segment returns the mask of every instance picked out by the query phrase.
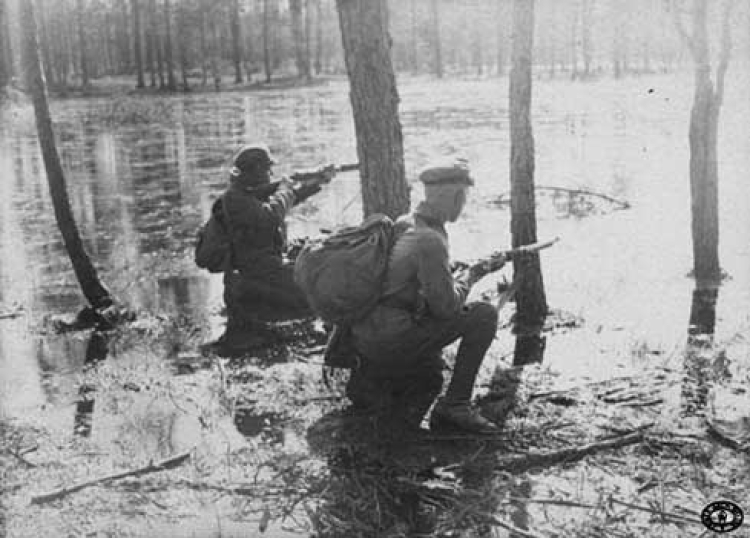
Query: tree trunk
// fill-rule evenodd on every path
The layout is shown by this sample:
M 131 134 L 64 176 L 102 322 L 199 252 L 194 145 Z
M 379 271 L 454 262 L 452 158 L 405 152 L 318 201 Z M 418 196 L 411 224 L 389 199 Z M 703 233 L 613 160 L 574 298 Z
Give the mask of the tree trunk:
M 12 78 L 12 62 L 11 43 L 9 35 L 8 12 L 6 4 L 6 0 L 0 0 L 0 92 L 2 92 Z
M 438 78 L 442 78 L 444 73 L 442 53 L 441 30 L 440 32 L 441 21 L 439 5 L 439 0 L 431 0 L 431 13 L 432 35 L 433 57 L 433 72 Z
M 165 51 L 165 60 L 167 72 L 167 90 L 174 92 L 177 88 L 173 58 L 173 48 L 171 32 L 171 4 L 170 0 L 164 0 L 164 13 L 165 35 L 165 41 L 164 45 Z
M 133 37 L 134 55 L 137 78 L 137 83 L 136 87 L 140 89 L 145 87 L 144 73 L 142 56 L 141 27 L 140 0 L 131 0 L 133 23 Z
M 219 66 L 219 59 L 221 51 L 220 40 L 218 33 L 215 9 L 211 8 L 209 15 L 210 35 L 210 59 L 212 76 L 214 83 L 214 87 L 217 92 L 220 88 L 221 84 L 221 72 Z
M 419 70 L 418 49 L 418 20 L 416 0 L 410 0 L 410 25 L 409 48 L 409 64 L 412 74 L 417 74 Z
M 266 79 L 266 83 L 270 83 L 272 79 L 272 66 L 270 50 L 271 43 L 270 42 L 271 38 L 270 17 L 270 5 L 271 0 L 263 0 L 263 56 Z
M 315 0 L 316 14 L 316 35 L 315 58 L 314 67 L 316 76 L 319 75 L 323 69 L 323 23 L 322 0 Z
M 148 24 L 146 28 L 145 35 L 146 63 L 148 68 L 150 80 L 150 87 L 154 88 L 157 84 L 156 79 L 157 78 L 155 61 L 156 54 L 155 49 L 156 37 L 155 39 L 153 24 Z M 150 7 L 147 5 L 147 17 L 150 21 L 151 17 Z
M 399 97 L 390 52 L 391 39 L 388 32 L 388 16 L 386 0 L 337 0 L 345 63 L 350 83 L 350 96 L 354 119 L 361 178 L 364 216 L 368 216 L 374 213 L 383 213 L 394 218 L 406 213 L 409 208 L 409 188 L 405 178 L 402 130 L 398 113 Z
M 120 54 L 120 73 L 131 73 L 132 65 L 130 52 L 131 50 L 128 23 L 127 2 L 121 0 L 120 4 L 121 8 L 119 29 L 118 36 L 118 46 Z
M 67 192 L 65 178 L 55 143 L 53 130 L 48 107 L 46 86 L 41 68 L 39 56 L 36 24 L 34 14 L 33 1 L 21 2 L 21 12 L 23 36 L 24 68 L 35 111 L 36 125 L 56 219 L 59 228 L 62 234 L 64 243 L 83 293 L 93 308 L 98 309 L 111 306 L 113 302 L 109 292 L 100 282 L 97 272 L 83 246 L 76 223 L 73 217 Z
M 81 81 L 81 85 L 85 88 L 89 86 L 89 72 L 86 36 L 86 13 L 83 4 L 83 0 L 76 0 L 76 11 L 79 53 L 79 61 Z
M 305 42 L 304 29 L 302 19 L 302 0 L 290 0 L 290 4 L 292 41 L 294 45 L 295 55 L 295 60 L 298 76 L 309 78 L 310 72 L 309 59 L 305 53 Z
M 720 278 L 721 274 L 718 255 L 719 232 L 718 213 L 718 169 L 717 150 L 718 122 L 721 103 L 721 96 L 714 91 L 711 74 L 707 26 L 707 0 L 695 0 L 693 16 L 693 45 L 695 64 L 695 91 L 689 128 L 690 162 L 690 183 L 692 215 L 692 231 L 694 266 L 694 274 L 697 280 Z M 728 32 L 728 28 L 724 27 L 724 32 Z
M 582 0 L 581 10 L 582 9 L 581 19 L 582 39 L 583 74 L 584 78 L 589 78 L 592 74 L 591 69 L 593 58 L 593 40 L 592 36 L 593 22 L 593 0 Z
M 512 68 L 510 76 L 510 96 L 511 168 L 510 172 L 511 192 L 511 231 L 513 248 L 537 242 L 534 183 L 534 169 L 535 165 L 534 142 L 531 120 L 532 74 L 532 58 L 534 23 L 534 0 L 513 0 L 513 15 Z M 517 331 L 521 327 L 524 331 L 541 326 L 548 311 L 539 257 L 539 253 L 514 259 L 514 278 L 517 287 L 516 296 L 517 313 L 515 322 Z
M 200 12 L 200 40 L 201 62 L 202 82 L 202 86 L 206 87 L 208 78 L 208 54 L 206 30 L 207 19 L 206 14 L 206 8 L 201 5 Z
M 242 43 L 239 8 L 239 0 L 230 0 L 230 26 L 232 42 L 233 61 L 235 72 L 235 83 L 240 85 L 243 81 L 242 68 Z
M 164 65 L 162 49 L 162 41 L 159 26 L 158 8 L 156 0 L 150 0 L 150 25 L 153 42 L 153 46 L 156 59 L 156 64 L 159 83 L 159 89 L 165 89 Z
M 184 92 L 190 91 L 190 87 L 188 77 L 189 64 L 188 57 L 189 46 L 188 35 L 188 29 L 186 7 L 182 2 L 177 6 L 177 39 L 179 50 L 179 58 L 182 83 L 182 88 Z
M 496 40 L 497 38 L 496 51 L 497 56 L 496 61 L 497 76 L 504 76 L 506 69 L 506 44 L 507 36 L 505 31 L 506 25 L 504 20 L 505 14 L 505 4 L 507 0 L 496 0 L 497 12 L 497 18 Z
M 306 77 L 308 81 L 312 80 L 312 71 L 311 64 L 312 58 L 311 49 L 312 17 L 311 0 L 305 0 L 304 8 L 305 10 L 305 20 L 304 43 L 304 52 L 306 60 Z

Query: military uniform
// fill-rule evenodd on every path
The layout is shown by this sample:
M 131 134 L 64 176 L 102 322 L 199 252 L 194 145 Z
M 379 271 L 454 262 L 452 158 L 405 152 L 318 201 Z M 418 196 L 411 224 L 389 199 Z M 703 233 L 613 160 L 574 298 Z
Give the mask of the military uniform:
M 352 326 L 352 340 L 363 361 L 363 366 L 352 374 L 347 393 L 354 403 L 364 405 L 390 398 L 409 412 L 411 421 L 425 413 L 442 388 L 442 348 L 460 339 L 455 368 L 443 404 L 467 410 L 478 369 L 497 329 L 497 312 L 492 305 L 485 303 L 465 304 L 470 287 L 466 281 L 453 275 L 450 264 L 448 237 L 444 227 L 445 217 L 438 205 L 425 201 L 418 206 L 412 215 L 400 218 L 396 228 L 406 229 L 397 238 L 390 257 L 383 295 L 379 304 L 367 317 Z M 430 169 L 421 175 L 422 181 L 468 181 L 468 174 L 452 168 Z M 493 424 L 474 415 L 476 429 L 491 429 Z M 412 399 L 410 405 L 401 401 L 403 394 Z

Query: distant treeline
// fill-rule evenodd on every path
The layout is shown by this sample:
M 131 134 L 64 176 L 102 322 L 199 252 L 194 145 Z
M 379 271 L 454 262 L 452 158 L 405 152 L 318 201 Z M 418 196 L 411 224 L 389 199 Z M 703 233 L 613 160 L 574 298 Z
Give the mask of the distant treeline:
M 136 86 L 176 91 L 196 86 L 273 80 L 276 76 L 310 78 L 320 74 L 345 72 L 335 0 L 0 0 L 0 86 L 18 75 L 18 1 L 36 1 L 39 8 L 40 45 L 48 87 L 58 91 L 89 85 L 92 80 L 107 76 L 131 76 Z M 606 74 L 617 77 L 630 73 L 670 71 L 690 62 L 687 51 L 673 29 L 672 16 L 663 0 L 536 0 L 535 71 L 539 75 L 585 78 Z M 394 65 L 399 72 L 435 75 L 503 75 L 507 71 L 511 37 L 510 14 L 511 0 L 389 0 Z M 737 40 L 748 56 L 748 8 L 742 3 L 735 19 Z

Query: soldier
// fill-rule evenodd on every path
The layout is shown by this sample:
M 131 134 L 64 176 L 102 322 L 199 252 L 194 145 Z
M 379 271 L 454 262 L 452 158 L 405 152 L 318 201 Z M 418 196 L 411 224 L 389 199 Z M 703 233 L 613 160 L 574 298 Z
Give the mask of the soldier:
M 271 183 L 274 160 L 268 147 L 262 143 L 243 146 L 235 155 L 230 173 L 230 184 L 222 198 L 231 239 L 232 270 L 224 273 L 224 298 L 227 309 L 226 331 L 219 341 L 220 349 L 227 354 L 237 354 L 257 346 L 265 341 L 264 336 L 267 331 L 266 322 L 301 318 L 313 315 L 302 292 L 296 285 L 293 278 L 293 263 L 285 261 L 283 256 L 286 244 L 285 218 L 292 207 L 321 190 L 320 184 L 331 179 L 333 170 L 322 169 L 319 180 L 301 183 L 283 179 L 279 182 Z
M 389 407 L 406 414 L 406 422 L 417 426 L 442 389 L 442 348 L 460 339 L 452 377 L 445 394 L 434 407 L 430 421 L 431 428 L 446 428 L 477 433 L 497 432 L 498 427 L 470 404 L 475 379 L 486 352 L 495 336 L 498 318 L 496 309 L 488 303 L 464 303 L 472 285 L 489 272 L 501 268 L 504 262 L 498 259 L 493 267 L 473 267 L 454 274 L 451 269 L 446 222 L 456 222 L 464 207 L 468 188 L 474 184 L 464 160 L 446 166 L 430 168 L 421 173 L 419 178 L 424 185 L 425 198 L 411 215 L 401 217 L 395 227 L 400 231 L 393 247 L 381 302 L 367 317 L 351 327 L 351 341 L 361 358 L 360 366 L 353 370 L 346 392 L 356 407 L 377 408 Z

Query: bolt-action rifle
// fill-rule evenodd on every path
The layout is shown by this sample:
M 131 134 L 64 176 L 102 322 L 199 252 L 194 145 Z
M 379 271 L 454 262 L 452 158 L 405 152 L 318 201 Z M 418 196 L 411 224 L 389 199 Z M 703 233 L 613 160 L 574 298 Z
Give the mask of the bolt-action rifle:
M 332 164 L 311 170 L 298 171 L 291 174 L 288 178 L 294 182 L 304 184 L 310 184 L 314 183 L 321 184 L 326 184 L 337 174 L 343 172 L 351 171 L 359 169 L 359 163 L 351 163 L 353 164 L 336 165 Z M 257 197 L 264 200 L 276 192 L 283 180 L 279 180 L 268 184 L 255 187 L 252 191 Z
M 472 262 L 463 262 L 459 261 L 453 263 L 453 271 L 463 273 L 471 286 L 485 276 L 500 269 L 509 261 L 536 253 L 542 250 L 550 247 L 559 241 L 559 236 L 551 240 L 525 245 L 513 249 L 496 251 L 488 256 Z

